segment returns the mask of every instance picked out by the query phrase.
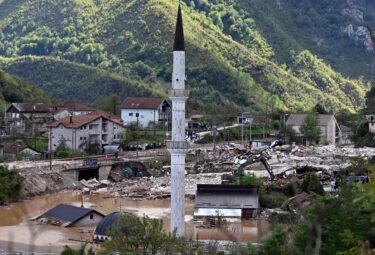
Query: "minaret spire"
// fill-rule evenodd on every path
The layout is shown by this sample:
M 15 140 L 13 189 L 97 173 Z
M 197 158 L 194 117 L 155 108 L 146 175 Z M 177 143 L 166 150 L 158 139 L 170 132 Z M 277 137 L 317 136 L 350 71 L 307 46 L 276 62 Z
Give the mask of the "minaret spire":
M 185 139 L 185 105 L 190 91 L 185 90 L 185 51 L 182 16 L 181 7 L 179 3 L 177 18 L 175 39 L 174 43 L 173 62 L 172 88 L 169 92 L 169 97 L 172 102 L 172 140 L 167 142 L 167 148 L 171 155 L 171 232 L 176 231 L 176 235 L 182 237 L 184 236 L 185 214 L 185 159 L 188 149 L 188 143 Z
M 183 24 L 181 8 L 181 6 L 179 3 L 178 12 L 176 26 L 175 38 L 174 45 L 174 51 L 185 51 L 184 39 Z

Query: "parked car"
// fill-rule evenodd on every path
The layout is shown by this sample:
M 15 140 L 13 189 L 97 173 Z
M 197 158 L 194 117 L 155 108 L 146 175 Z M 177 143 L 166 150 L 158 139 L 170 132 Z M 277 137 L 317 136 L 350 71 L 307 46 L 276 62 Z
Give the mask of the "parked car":
M 350 183 L 351 182 L 359 182 L 363 184 L 365 183 L 369 183 L 369 177 L 365 176 L 347 176 L 346 178 L 346 182 Z

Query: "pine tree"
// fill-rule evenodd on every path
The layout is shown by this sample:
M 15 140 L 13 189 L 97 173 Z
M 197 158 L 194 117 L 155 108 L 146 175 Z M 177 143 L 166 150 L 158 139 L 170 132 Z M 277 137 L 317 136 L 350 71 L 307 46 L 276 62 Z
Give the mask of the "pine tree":
M 307 141 L 312 142 L 319 141 L 320 139 L 320 130 L 318 117 L 314 111 L 312 111 L 307 114 L 301 127 L 300 126 L 300 131 L 304 136 Z

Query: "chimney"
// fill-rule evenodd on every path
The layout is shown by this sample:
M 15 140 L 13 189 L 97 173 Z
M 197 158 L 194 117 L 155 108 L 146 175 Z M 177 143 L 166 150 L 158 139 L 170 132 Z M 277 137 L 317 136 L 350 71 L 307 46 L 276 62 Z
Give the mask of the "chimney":
M 70 123 L 73 123 L 73 117 L 74 116 L 70 115 Z

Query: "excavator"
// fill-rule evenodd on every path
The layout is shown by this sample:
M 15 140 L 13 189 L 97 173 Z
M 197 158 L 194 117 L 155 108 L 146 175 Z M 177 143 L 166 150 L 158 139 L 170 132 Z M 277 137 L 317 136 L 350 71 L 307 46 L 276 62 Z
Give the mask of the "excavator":
M 237 177 L 244 176 L 244 171 L 247 166 L 260 162 L 262 163 L 269 174 L 271 180 L 275 180 L 275 176 L 269 164 L 268 163 L 266 156 L 262 154 L 254 155 L 248 157 L 245 162 L 240 161 L 239 164 L 238 168 L 232 171 L 232 174 L 226 174 L 222 175 L 221 180 L 222 180 L 222 184 L 234 184 L 236 181 Z

